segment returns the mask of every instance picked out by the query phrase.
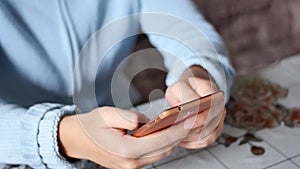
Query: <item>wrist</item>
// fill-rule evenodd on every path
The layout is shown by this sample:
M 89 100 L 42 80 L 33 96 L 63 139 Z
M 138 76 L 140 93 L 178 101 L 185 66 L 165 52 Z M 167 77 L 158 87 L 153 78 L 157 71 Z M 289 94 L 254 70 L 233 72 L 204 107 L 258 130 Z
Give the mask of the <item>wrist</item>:
M 81 131 L 80 125 L 76 117 L 78 115 L 73 115 L 69 116 L 66 116 L 62 118 L 59 124 L 58 129 L 58 139 L 59 151 L 61 155 L 67 159 L 83 159 L 83 156 L 81 152 L 80 148 L 77 144 L 82 141 L 79 135 L 78 136 L 78 131 Z

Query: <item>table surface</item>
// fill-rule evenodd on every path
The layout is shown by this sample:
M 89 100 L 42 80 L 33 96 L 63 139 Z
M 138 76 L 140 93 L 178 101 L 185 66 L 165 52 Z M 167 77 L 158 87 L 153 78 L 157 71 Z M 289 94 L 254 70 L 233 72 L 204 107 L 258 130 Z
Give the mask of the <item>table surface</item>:
M 188 150 L 181 148 L 176 149 L 173 154 L 162 160 L 145 167 L 147 169 L 160 169 L 177 168 L 196 169 L 201 168 L 210 169 L 208 168 L 217 169 L 241 169 L 263 168 L 278 169 L 300 169 L 300 128 L 292 128 L 283 125 L 270 129 L 264 129 L 256 132 L 255 135 L 261 138 L 265 141 L 256 143 L 256 145 L 264 147 L 266 151 L 263 155 L 257 156 L 253 155 L 250 151 L 250 146 L 248 145 L 239 146 L 237 141 L 228 147 L 221 144 L 215 143 L 206 148 L 197 150 Z M 281 86 L 289 89 L 288 96 L 284 99 L 278 101 L 286 107 L 300 107 L 300 59 L 300 55 L 288 58 L 254 73 L 257 76 L 264 78 Z M 166 101 L 163 99 L 159 99 L 132 109 L 145 113 L 148 117 L 152 118 L 159 112 L 168 107 Z M 245 130 L 226 125 L 224 125 L 223 133 L 229 134 L 234 136 L 238 136 L 244 134 Z M 0 169 L 4 166 L 0 164 Z M 25 168 L 25 167 L 19 166 L 18 168 Z
M 173 168 L 181 168 L 196 169 L 200 168 L 225 169 L 241 169 L 263 168 L 278 169 L 300 169 L 300 128 L 298 127 L 291 128 L 284 125 L 279 125 L 281 126 L 269 129 L 265 129 L 255 132 L 255 135 L 263 139 L 263 141 L 254 144 L 265 148 L 265 153 L 262 155 L 256 156 L 251 153 L 250 149 L 250 145 L 246 145 L 238 146 L 239 140 L 228 147 L 221 144 L 215 143 L 206 148 L 197 150 L 188 150 L 181 148 L 177 148 L 174 153 L 167 158 L 150 165 L 144 168 L 170 169 Z M 299 55 L 288 58 L 254 73 L 248 76 L 257 76 L 268 80 L 289 90 L 288 95 L 286 98 L 279 100 L 279 103 L 289 108 L 296 107 L 300 107 L 300 55 Z M 167 104 L 163 98 L 137 107 L 136 110 L 144 113 L 151 117 L 155 116 L 154 112 L 159 112 L 167 107 Z M 239 136 L 245 133 L 247 131 L 226 124 L 222 132 L 235 136 Z

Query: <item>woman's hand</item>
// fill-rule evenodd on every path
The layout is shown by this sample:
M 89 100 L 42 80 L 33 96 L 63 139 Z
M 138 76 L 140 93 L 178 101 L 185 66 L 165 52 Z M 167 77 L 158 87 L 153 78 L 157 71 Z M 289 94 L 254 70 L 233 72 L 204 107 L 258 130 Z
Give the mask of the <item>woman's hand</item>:
M 155 162 L 168 156 L 173 150 L 182 140 L 188 133 L 184 128 L 183 124 L 175 125 L 168 129 L 140 138 L 136 138 L 126 134 L 127 130 L 137 129 L 139 122 L 147 122 L 149 120 L 142 114 L 110 107 L 102 107 L 85 114 L 80 114 L 71 116 L 67 116 L 62 119 L 59 125 L 59 135 L 60 150 L 63 155 L 67 157 L 82 159 L 87 159 L 95 162 L 102 166 L 109 168 L 131 168 L 129 169 L 140 168 L 144 166 Z
M 224 120 L 226 112 L 224 101 L 221 104 L 220 102 L 216 103 L 212 102 L 212 104 L 209 110 L 203 112 L 196 116 L 192 117 L 185 121 L 185 128 L 191 129 L 187 137 L 182 141 L 180 145 L 185 148 L 191 149 L 195 149 L 205 147 L 214 142 L 217 138 L 221 132 L 224 124 Z M 183 74 L 180 80 L 175 83 L 168 88 L 166 92 L 166 98 L 168 102 L 171 106 L 175 106 L 180 104 L 218 91 L 217 87 L 213 80 L 211 80 L 208 74 L 204 69 L 199 66 L 193 66 Z

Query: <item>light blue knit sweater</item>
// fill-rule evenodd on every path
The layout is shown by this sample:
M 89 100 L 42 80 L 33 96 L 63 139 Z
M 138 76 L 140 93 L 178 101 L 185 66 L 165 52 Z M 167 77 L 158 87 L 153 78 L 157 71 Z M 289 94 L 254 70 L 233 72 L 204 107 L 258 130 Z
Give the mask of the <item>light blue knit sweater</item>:
M 119 34 L 138 33 L 140 27 L 149 37 L 152 44 L 159 49 L 172 54 L 175 58 L 167 54 L 163 54 L 165 63 L 170 73 L 167 78 L 167 85 L 174 83 L 184 69 L 181 62 L 187 66 L 196 65 L 201 65 L 211 74 L 219 87 L 227 96 L 233 77 L 233 70 L 227 58 L 227 54 L 222 41 L 211 25 L 207 23 L 189 0 L 133 0 L 129 1 L 119 0 L 90 0 L 86 1 L 76 0 L 69 1 L 61 0 L 46 1 L 34 0 L 29 1 L 3 0 L 0 3 L 0 133 L 0 163 L 21 164 L 26 164 L 36 168 L 76 168 L 73 164 L 68 162 L 59 154 L 57 142 L 57 126 L 61 117 L 74 113 L 76 107 L 73 103 L 73 80 L 74 65 L 79 56 L 81 50 L 86 42 L 98 29 L 108 25 L 114 21 L 132 14 L 143 13 L 159 13 L 178 17 L 202 31 L 209 40 L 210 44 L 202 37 L 197 36 L 195 32 L 189 30 L 184 24 L 170 21 L 164 22 L 161 17 L 155 17 L 139 16 L 137 20 L 133 20 L 129 25 L 117 28 Z M 135 38 L 130 38 L 121 42 L 107 54 L 104 60 L 105 66 L 100 66 L 97 78 L 96 93 L 99 105 L 112 104 L 109 90 L 110 78 L 119 62 L 128 55 L 134 43 Z M 110 40 L 100 36 L 99 43 L 105 44 Z M 216 51 L 205 50 L 212 43 Z M 82 110 L 89 110 L 96 107 L 88 106 Z M 110 38 L 114 37 L 116 33 L 112 32 Z M 212 54 L 217 51 L 217 56 Z M 168 34 L 173 36 L 164 36 Z

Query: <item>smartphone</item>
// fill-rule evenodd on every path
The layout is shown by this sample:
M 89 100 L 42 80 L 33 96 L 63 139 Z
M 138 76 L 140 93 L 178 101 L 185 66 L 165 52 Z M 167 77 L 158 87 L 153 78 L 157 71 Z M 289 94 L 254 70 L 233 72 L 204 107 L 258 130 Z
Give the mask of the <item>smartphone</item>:
M 188 118 L 198 114 L 210 108 L 211 105 L 218 104 L 224 104 L 224 93 L 221 91 L 193 100 L 165 110 L 158 115 L 153 119 L 148 122 L 141 127 L 136 130 L 132 135 L 135 137 L 141 137 L 158 131 L 164 129 L 173 125 L 181 122 L 187 119 Z

